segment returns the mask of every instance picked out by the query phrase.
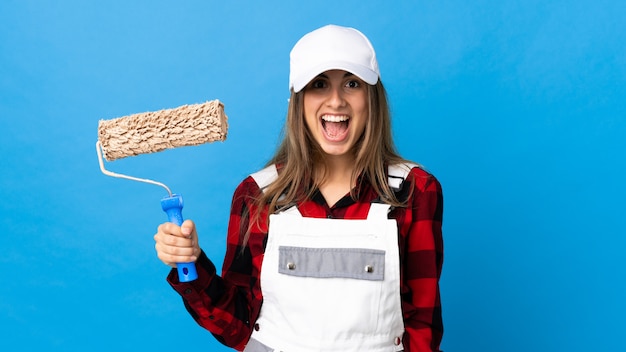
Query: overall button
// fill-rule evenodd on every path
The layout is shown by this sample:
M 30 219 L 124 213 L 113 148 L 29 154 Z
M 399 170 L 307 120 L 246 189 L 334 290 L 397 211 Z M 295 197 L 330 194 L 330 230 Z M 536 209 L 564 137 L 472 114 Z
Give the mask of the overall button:
M 290 270 L 295 270 L 295 263 L 290 262 L 288 263 L 287 264 L 287 269 Z
M 374 269 L 372 265 L 366 265 L 364 269 L 365 271 L 365 272 L 369 273 L 373 273 Z

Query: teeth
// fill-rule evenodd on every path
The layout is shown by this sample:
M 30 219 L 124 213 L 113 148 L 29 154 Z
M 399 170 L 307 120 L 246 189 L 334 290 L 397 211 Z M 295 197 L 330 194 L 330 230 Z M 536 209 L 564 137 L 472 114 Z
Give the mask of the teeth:
M 322 118 L 322 120 L 329 122 L 341 122 L 346 121 L 350 118 L 348 116 L 344 115 L 323 115 Z

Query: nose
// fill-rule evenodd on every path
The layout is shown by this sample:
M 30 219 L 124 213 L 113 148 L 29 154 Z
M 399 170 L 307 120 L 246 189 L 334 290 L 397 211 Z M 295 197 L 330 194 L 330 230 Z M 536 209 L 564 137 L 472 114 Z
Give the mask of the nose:
M 328 100 L 327 101 L 328 106 L 331 107 L 336 108 L 345 106 L 346 101 L 344 98 L 344 93 L 340 86 L 334 86 L 330 88 Z

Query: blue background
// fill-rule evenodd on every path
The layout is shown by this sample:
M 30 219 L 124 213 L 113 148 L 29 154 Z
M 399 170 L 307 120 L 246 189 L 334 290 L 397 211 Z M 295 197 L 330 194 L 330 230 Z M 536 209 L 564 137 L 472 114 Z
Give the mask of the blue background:
M 218 99 L 224 102 L 230 123 L 228 141 L 119 160 L 105 165 L 113 171 L 160 180 L 185 197 L 184 216 L 196 220 L 203 249 L 221 266 L 231 196 L 240 179 L 261 167 L 274 150 L 287 109 L 288 52 L 301 35 L 329 22 L 357 27 L 370 38 L 377 50 L 383 78 L 391 100 L 396 143 L 404 156 L 426 165 L 443 183 L 445 199 L 444 229 L 446 256 L 441 284 L 445 326 L 444 351 L 553 351 L 626 350 L 625 224 L 624 220 L 626 123 L 626 2 L 620 1 L 323 1 L 33 1 L 3 0 L 0 6 L 0 41 L 1 191 L 0 350 L 94 351 L 185 350 L 227 351 L 187 315 L 177 294 L 164 282 L 168 269 L 155 256 L 152 237 L 158 224 L 166 220 L 158 202 L 165 192 L 158 187 L 107 177 L 100 172 L 95 151 L 98 120 Z

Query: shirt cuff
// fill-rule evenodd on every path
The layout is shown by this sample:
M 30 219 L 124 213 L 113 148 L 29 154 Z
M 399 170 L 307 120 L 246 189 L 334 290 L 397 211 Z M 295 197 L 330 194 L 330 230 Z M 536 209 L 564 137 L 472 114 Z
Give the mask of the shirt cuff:
M 209 285 L 216 273 L 216 267 L 202 250 L 200 255 L 195 263 L 198 277 L 197 279 L 189 282 L 180 282 L 177 269 L 173 268 L 167 277 L 167 281 L 172 287 L 176 291 L 183 297 L 195 296 L 199 292 L 204 291 Z

